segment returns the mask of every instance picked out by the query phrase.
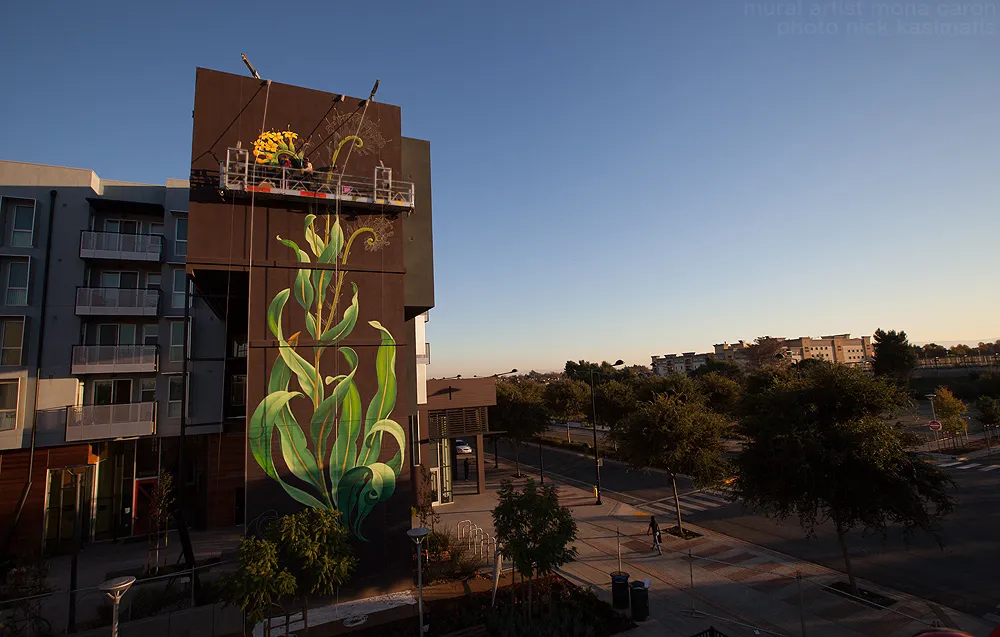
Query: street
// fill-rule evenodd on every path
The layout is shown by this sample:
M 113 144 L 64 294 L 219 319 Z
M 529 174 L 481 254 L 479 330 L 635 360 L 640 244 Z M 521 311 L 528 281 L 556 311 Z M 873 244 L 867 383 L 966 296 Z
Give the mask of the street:
M 848 537 L 856 576 L 979 616 L 991 613 L 1000 615 L 1000 588 L 996 580 L 1000 571 L 1000 542 L 996 541 L 1000 523 L 1000 465 L 1000 456 L 990 460 L 958 464 L 943 468 L 955 482 L 955 509 L 940 529 L 945 548 L 940 550 L 933 538 L 921 533 L 906 542 L 898 529 L 892 529 L 885 540 L 856 533 Z M 777 522 L 744 509 L 740 503 L 725 502 L 725 493 L 695 491 L 687 479 L 677 480 L 684 519 L 697 525 L 831 568 L 845 569 L 831 524 L 816 527 L 816 537 L 808 539 L 796 520 Z M 601 469 L 602 493 L 656 515 L 663 527 L 675 525 L 674 503 L 668 477 L 660 471 L 630 470 L 619 462 L 607 461 Z M 524 444 L 518 454 L 523 471 L 538 474 L 540 452 L 546 474 L 579 485 L 593 485 L 595 476 L 593 458 L 554 448 Z M 513 444 L 500 442 L 499 457 L 515 460 Z M 487 446 L 487 460 L 491 460 L 493 445 Z

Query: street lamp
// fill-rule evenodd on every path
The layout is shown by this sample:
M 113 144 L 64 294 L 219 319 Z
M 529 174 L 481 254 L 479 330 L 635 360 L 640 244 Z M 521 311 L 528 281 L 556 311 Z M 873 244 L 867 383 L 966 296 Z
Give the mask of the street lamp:
M 498 455 L 498 447 L 499 437 L 494 435 L 494 468 L 499 468 Z M 512 374 L 517 373 L 518 369 L 514 367 L 511 371 L 507 372 L 499 373 L 492 375 L 492 378 L 499 378 L 499 377 Z
M 601 375 L 602 373 L 595 369 L 591 369 L 592 410 L 593 416 L 593 442 L 595 469 L 596 485 L 595 483 L 596 499 L 595 505 L 602 505 L 600 487 L 600 464 L 598 448 L 597 431 L 597 419 L 595 389 L 595 375 Z M 624 364 L 624 360 L 618 359 L 611 367 L 617 367 Z
M 106 581 L 98 586 L 98 589 L 105 593 L 113 602 L 112 627 L 112 637 L 118 637 L 118 614 L 120 601 L 123 596 L 136 581 L 135 576 L 123 576 Z
M 930 405 L 932 410 L 932 420 L 936 420 L 936 413 L 935 409 L 934 400 L 936 398 L 936 394 L 927 394 L 925 397 L 930 401 Z M 937 443 L 938 451 L 941 451 L 941 441 L 940 434 L 935 430 L 935 436 Z
M 419 635 L 424 635 L 424 628 L 422 590 L 422 559 L 421 542 L 428 534 L 430 530 L 424 527 L 410 529 L 406 532 L 409 538 L 415 542 L 416 546 L 418 566 L 418 603 L 419 629 Z

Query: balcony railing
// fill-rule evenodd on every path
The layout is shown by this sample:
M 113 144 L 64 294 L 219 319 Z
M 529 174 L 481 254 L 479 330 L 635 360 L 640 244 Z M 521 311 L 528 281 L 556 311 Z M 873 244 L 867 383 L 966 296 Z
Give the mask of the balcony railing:
M 220 186 L 223 190 L 251 192 L 261 195 L 274 195 L 299 198 L 334 200 L 397 212 L 413 210 L 415 201 L 414 183 L 393 180 L 391 167 L 376 167 L 372 178 L 344 175 L 324 170 L 309 170 L 252 163 L 248 149 L 240 148 L 229 148 L 225 162 L 220 162 Z
M 74 441 L 121 438 L 126 437 L 147 436 L 155 433 L 156 402 L 142 402 L 108 405 L 71 406 L 67 408 L 66 433 L 67 442 Z
M 156 372 L 158 368 L 158 345 L 128 345 L 116 346 L 94 345 L 73 346 L 71 374 L 117 373 L 135 373 Z
M 86 230 L 81 233 L 80 258 L 87 258 L 156 262 L 161 260 L 163 245 L 163 237 L 159 235 L 146 235 Z
M 110 315 L 127 316 L 156 316 L 159 309 L 160 289 L 129 289 L 90 287 L 81 287 L 77 289 L 76 302 L 76 314 L 80 316 Z

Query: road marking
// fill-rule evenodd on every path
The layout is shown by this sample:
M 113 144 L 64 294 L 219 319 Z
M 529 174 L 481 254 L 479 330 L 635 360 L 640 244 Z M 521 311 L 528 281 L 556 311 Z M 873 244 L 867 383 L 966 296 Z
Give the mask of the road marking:
M 945 467 L 950 467 L 961 464 L 961 462 L 949 462 L 947 463 L 942 463 L 937 466 L 944 468 Z
M 729 503 L 722 497 L 705 494 L 692 494 L 685 496 L 689 501 L 693 501 L 698 504 L 706 504 L 712 507 L 717 507 L 725 505 Z
M 982 465 L 972 463 L 974 464 L 970 464 L 954 467 L 957 469 L 963 470 L 979 467 Z
M 984 467 L 979 470 L 981 471 L 994 471 L 992 470 L 1000 469 L 1000 465 L 989 465 L 991 466 Z

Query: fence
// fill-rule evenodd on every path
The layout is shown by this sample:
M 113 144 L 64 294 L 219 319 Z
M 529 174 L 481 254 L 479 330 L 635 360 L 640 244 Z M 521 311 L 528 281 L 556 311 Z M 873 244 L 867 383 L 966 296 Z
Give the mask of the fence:
M 235 569 L 235 562 L 222 562 L 189 569 L 178 570 L 162 575 L 138 579 L 122 598 L 119 610 L 119 628 L 122 636 L 139 635 L 143 637 L 182 634 L 213 636 L 239 633 L 241 629 L 241 616 L 238 609 L 222 608 L 220 602 L 219 579 L 223 573 Z M 0 634 L 39 637 L 50 635 L 76 634 L 86 637 L 109 634 L 113 609 L 111 599 L 95 587 L 77 589 L 75 596 L 65 589 L 0 601 Z M 71 597 L 75 598 L 73 626 L 70 625 Z M 201 586 L 192 586 L 195 575 Z

